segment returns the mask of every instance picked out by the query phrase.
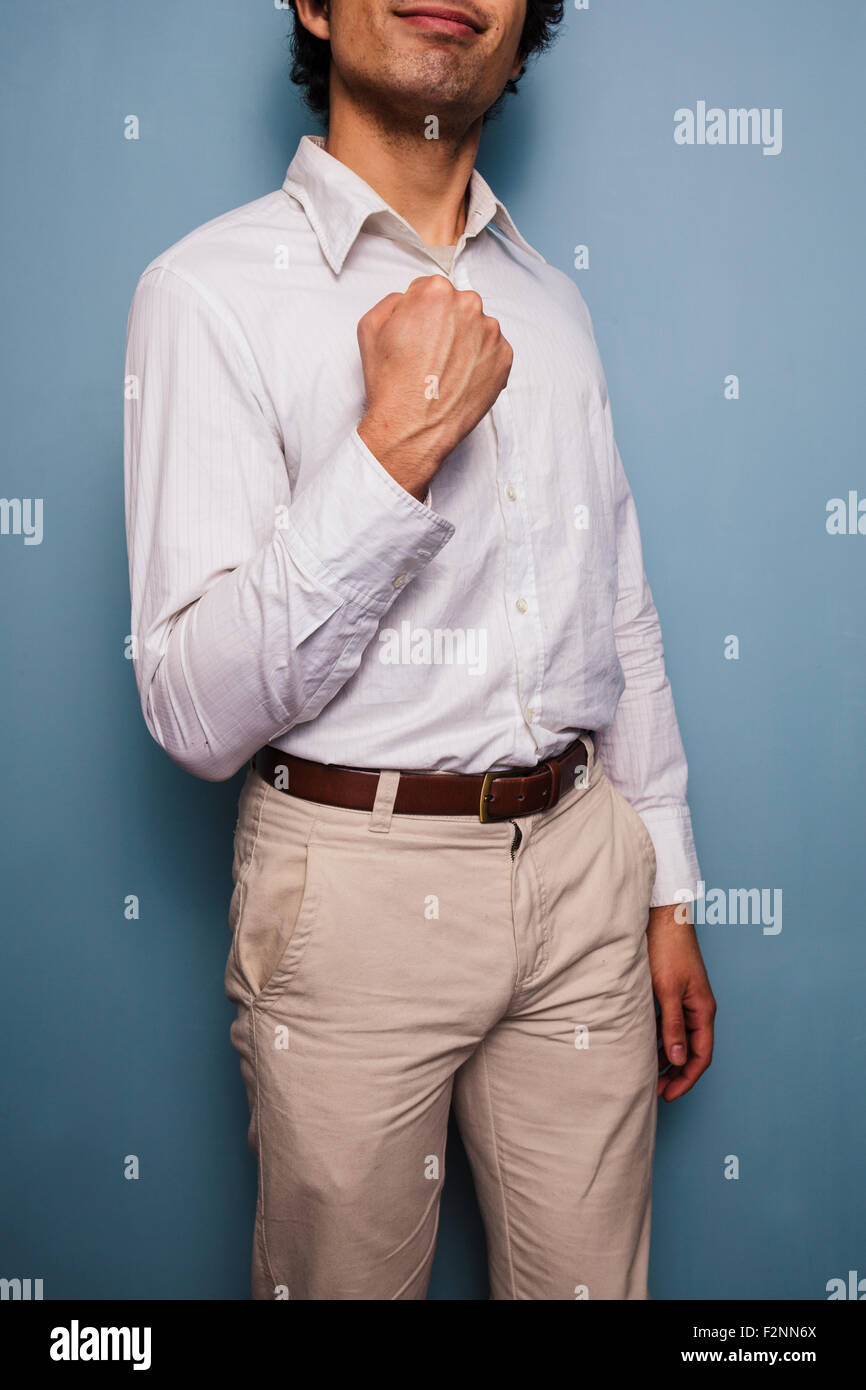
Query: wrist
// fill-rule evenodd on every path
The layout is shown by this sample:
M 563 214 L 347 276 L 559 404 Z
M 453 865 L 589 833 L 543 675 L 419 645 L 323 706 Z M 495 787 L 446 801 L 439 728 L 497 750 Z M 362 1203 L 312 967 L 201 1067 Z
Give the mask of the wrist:
M 443 458 L 432 441 L 419 434 L 410 434 L 398 436 L 396 430 L 384 428 L 366 415 L 357 426 L 357 432 L 363 443 L 387 472 L 419 501 L 423 501 Z

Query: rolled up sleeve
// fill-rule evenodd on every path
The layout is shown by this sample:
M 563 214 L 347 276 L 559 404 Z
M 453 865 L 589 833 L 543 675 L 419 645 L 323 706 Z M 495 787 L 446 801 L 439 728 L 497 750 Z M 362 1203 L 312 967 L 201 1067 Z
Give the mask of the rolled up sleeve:
M 305 487 L 292 497 L 280 430 L 243 338 L 202 289 L 166 267 L 156 266 L 143 274 L 133 297 L 127 329 L 124 428 L 124 480 L 134 666 L 144 719 L 153 737 L 177 764 L 207 780 L 228 779 L 263 744 L 318 714 L 353 674 L 382 617 L 401 591 L 450 539 L 455 526 L 400 487 L 352 430 Z

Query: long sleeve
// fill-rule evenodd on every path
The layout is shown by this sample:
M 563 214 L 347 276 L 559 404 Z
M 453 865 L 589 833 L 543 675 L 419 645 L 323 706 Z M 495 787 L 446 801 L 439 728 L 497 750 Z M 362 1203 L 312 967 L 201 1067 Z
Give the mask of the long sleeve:
M 203 287 L 159 264 L 142 275 L 132 300 L 127 331 L 124 437 L 125 498 L 134 665 L 144 718 L 153 737 L 177 764 L 211 782 L 229 778 L 261 746 L 299 723 L 313 719 L 354 673 L 384 614 L 402 590 L 452 536 L 455 526 L 397 484 L 352 430 L 296 497 L 291 496 L 281 433 L 249 348 L 228 315 Z
M 614 613 L 615 642 L 625 684 L 612 724 L 598 733 L 597 754 L 610 780 L 642 818 L 654 844 L 658 868 L 651 905 L 658 906 L 695 897 L 699 872 L 687 799 L 687 764 L 675 711 L 671 687 L 665 671 L 661 629 L 644 568 L 636 508 L 613 435 L 610 407 L 606 400 L 609 434 L 613 452 L 619 592 Z

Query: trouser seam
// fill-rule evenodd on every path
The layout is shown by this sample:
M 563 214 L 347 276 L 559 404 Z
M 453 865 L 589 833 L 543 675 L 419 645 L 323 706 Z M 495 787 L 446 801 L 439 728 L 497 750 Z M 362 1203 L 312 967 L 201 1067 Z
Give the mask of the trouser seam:
M 267 792 L 267 783 L 262 779 L 261 791 L 255 815 L 255 826 L 253 834 L 253 841 L 248 860 L 242 871 L 236 921 L 230 949 L 230 953 L 246 994 L 245 1004 L 249 1005 L 252 1001 L 255 993 L 251 987 L 242 964 L 239 947 L 240 943 L 240 931 L 248 889 L 248 881 L 252 872 L 259 841 L 265 801 Z
M 258 1175 L 258 1216 L 263 1253 L 267 1270 L 274 1290 L 278 1284 L 271 1262 L 268 1247 L 265 1218 L 265 1196 L 264 1169 L 262 1153 L 260 1075 L 254 1013 L 250 1007 L 249 1016 L 249 1024 L 255 1079 L 256 1101 L 256 1128 Z
M 502 1210 L 503 1232 L 506 1250 L 512 1297 L 516 1302 L 517 1296 L 510 1227 L 506 1197 L 506 1189 L 503 1166 L 500 1155 L 495 1122 L 492 1092 L 485 1039 L 480 1046 L 485 1085 L 487 1094 L 495 1171 L 495 1175 L 500 1189 Z

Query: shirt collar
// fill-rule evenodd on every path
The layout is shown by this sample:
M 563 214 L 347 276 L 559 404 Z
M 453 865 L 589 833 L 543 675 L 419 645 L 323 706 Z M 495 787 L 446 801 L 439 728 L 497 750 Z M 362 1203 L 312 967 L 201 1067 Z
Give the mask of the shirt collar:
M 425 244 L 416 231 L 362 178 L 324 149 L 325 137 L 318 135 L 303 135 L 283 183 L 283 190 L 302 204 L 325 257 L 334 272 L 338 274 L 364 223 L 373 216 L 378 230 L 421 247 Z M 477 169 L 473 169 L 470 180 L 466 227 L 460 243 L 478 234 L 491 222 L 510 240 L 540 262 L 545 260 L 520 234 L 505 206 L 494 194 Z

